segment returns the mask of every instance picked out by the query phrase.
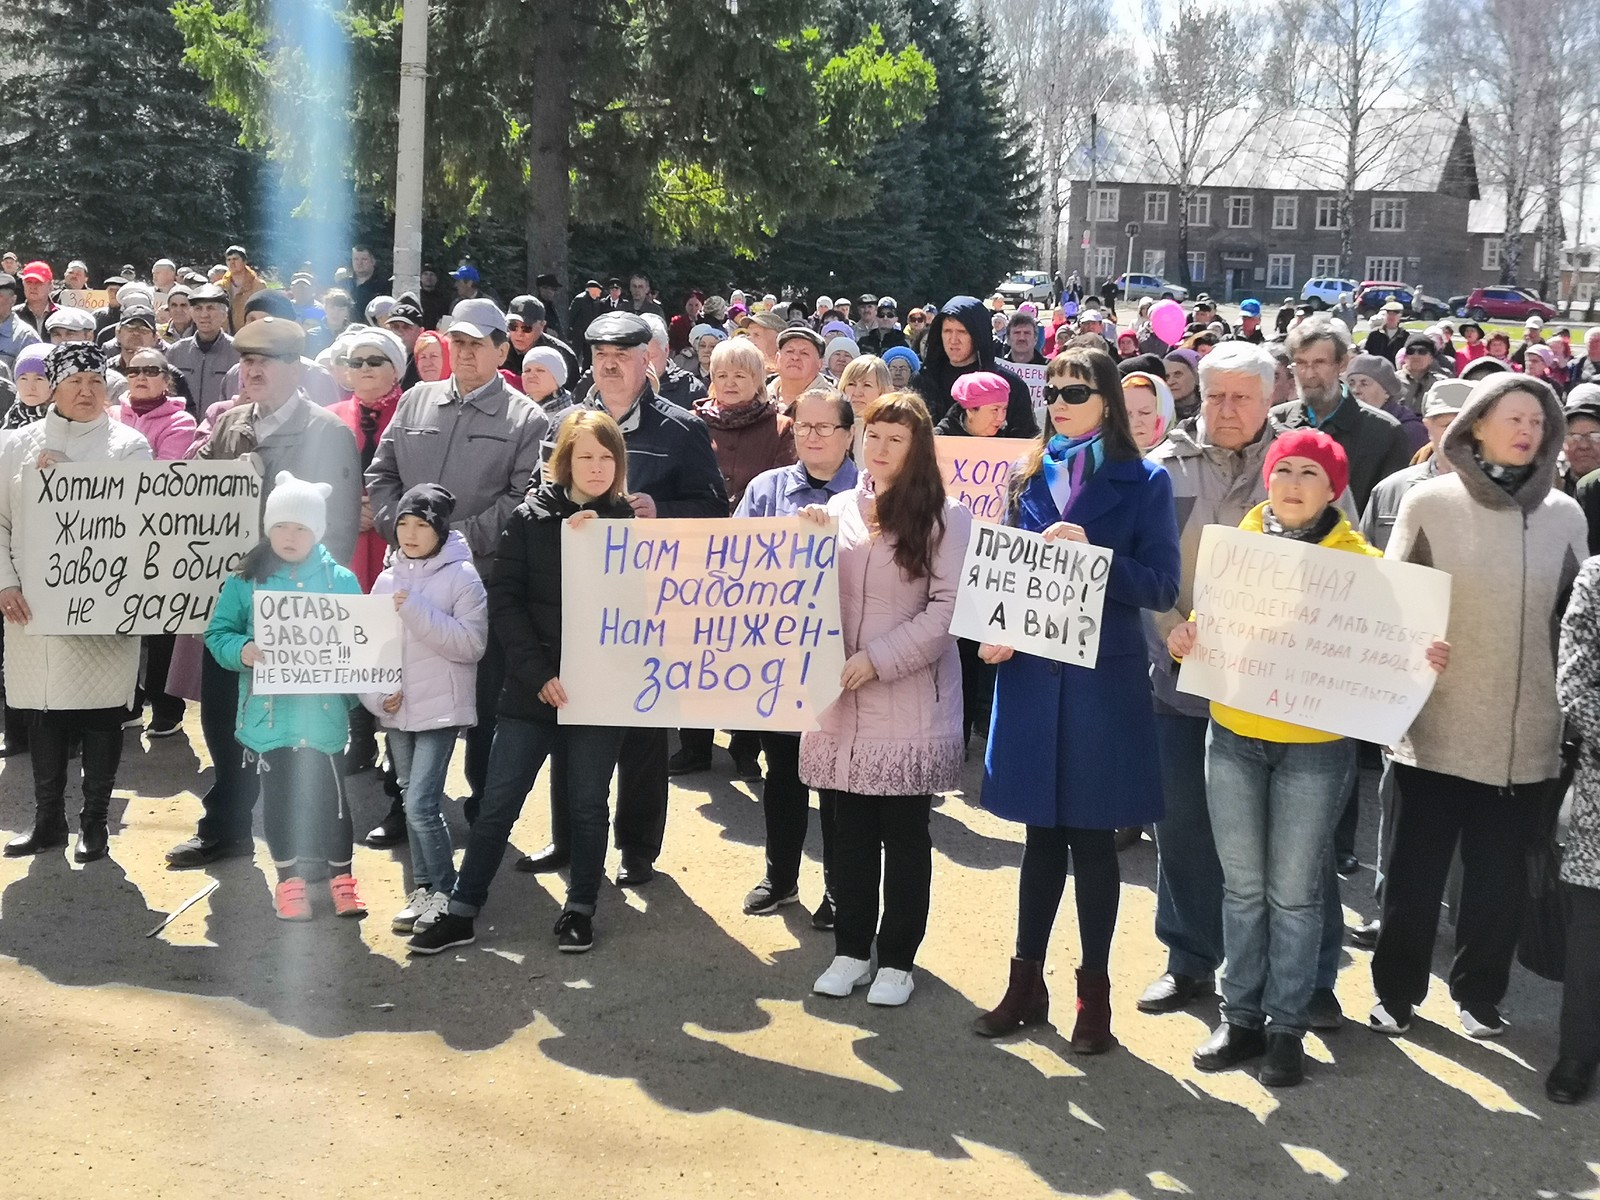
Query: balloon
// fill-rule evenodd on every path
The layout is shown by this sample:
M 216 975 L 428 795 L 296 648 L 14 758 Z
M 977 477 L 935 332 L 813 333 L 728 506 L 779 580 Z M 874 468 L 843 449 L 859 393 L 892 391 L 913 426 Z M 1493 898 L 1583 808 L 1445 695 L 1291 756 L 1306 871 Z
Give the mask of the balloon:
M 1151 327 L 1156 336 L 1170 347 L 1177 345 L 1182 338 L 1187 322 L 1182 306 L 1177 301 L 1170 299 L 1163 299 L 1150 309 L 1150 321 Z

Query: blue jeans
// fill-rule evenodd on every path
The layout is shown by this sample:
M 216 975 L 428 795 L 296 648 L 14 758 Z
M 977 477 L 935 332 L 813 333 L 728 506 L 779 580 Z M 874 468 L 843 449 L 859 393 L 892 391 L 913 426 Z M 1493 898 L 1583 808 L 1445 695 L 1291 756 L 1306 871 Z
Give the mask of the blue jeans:
M 485 782 L 478 817 L 472 825 L 466 852 L 450 898 L 450 913 L 474 918 L 487 900 L 489 887 L 503 859 L 512 829 L 547 757 L 561 744 L 565 757 L 567 802 L 571 826 L 571 870 L 566 909 L 592 915 L 596 905 L 606 850 L 611 782 L 625 730 L 617 727 L 571 726 L 501 717 L 497 722 L 487 764 Z
M 403 800 L 412 858 L 414 886 L 449 894 L 456 877 L 450 835 L 441 807 L 447 773 L 460 729 L 454 727 L 417 731 L 387 730 L 387 745 Z
M 1307 1027 L 1306 1010 L 1316 981 L 1324 927 L 1324 887 L 1330 867 L 1333 832 L 1346 801 L 1356 764 L 1355 743 L 1347 739 L 1311 744 L 1279 743 L 1241 737 L 1213 722 L 1207 738 L 1206 768 L 1207 794 L 1224 880 L 1223 921 L 1226 963 L 1222 984 L 1223 1016 L 1230 1024 L 1259 1030 L 1268 1021 L 1275 1030 L 1302 1035 Z
M 1223 960 L 1222 896 L 1223 879 L 1213 835 L 1206 788 L 1206 740 L 1208 719 L 1158 711 L 1155 718 L 1166 814 L 1155 830 L 1158 850 L 1156 936 L 1168 949 L 1168 971 L 1209 981 Z

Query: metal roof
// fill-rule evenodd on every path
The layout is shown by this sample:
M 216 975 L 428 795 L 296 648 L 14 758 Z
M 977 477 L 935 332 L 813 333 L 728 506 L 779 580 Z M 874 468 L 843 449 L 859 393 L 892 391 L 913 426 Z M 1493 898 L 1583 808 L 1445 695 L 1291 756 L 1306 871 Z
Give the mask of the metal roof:
M 1490 186 L 1480 189 L 1480 199 L 1469 202 L 1468 221 L 1468 233 L 1475 235 L 1503 235 L 1506 228 L 1506 199 L 1503 187 Z M 1536 233 L 1543 223 L 1544 207 L 1541 195 L 1535 190 L 1530 190 L 1524 204 L 1522 231 L 1525 235 Z M 1576 224 L 1576 205 L 1563 196 L 1561 204 L 1563 223 L 1570 228 Z
M 1339 133 L 1326 114 L 1314 109 L 1297 109 L 1264 119 L 1256 108 L 1231 109 L 1209 124 L 1195 160 L 1194 179 L 1203 188 L 1336 192 L 1342 185 L 1344 150 Z M 1357 178 L 1357 191 L 1437 192 L 1461 123 L 1460 118 L 1439 110 L 1379 109 L 1368 116 L 1368 128 L 1375 130 Z M 1176 140 L 1168 113 L 1160 105 L 1115 106 L 1102 109 L 1095 156 L 1095 178 L 1106 183 L 1172 185 Z M 1079 148 L 1071 169 L 1073 180 L 1084 181 L 1089 177 L 1090 157 L 1088 145 Z

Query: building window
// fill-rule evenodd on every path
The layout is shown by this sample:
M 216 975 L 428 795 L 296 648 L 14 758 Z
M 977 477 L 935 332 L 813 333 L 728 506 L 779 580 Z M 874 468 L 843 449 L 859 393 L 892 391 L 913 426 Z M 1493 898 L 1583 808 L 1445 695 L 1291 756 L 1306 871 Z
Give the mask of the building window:
M 1205 252 L 1190 251 L 1187 256 L 1189 273 L 1191 281 L 1197 283 L 1205 281 L 1206 257 Z
M 1149 224 L 1168 224 L 1168 211 L 1169 193 L 1165 191 L 1146 191 L 1144 195 L 1144 221 Z
M 1142 253 L 1142 271 L 1146 274 L 1161 277 L 1165 276 L 1165 250 L 1144 249 Z
M 1339 228 L 1339 201 L 1337 197 L 1319 197 L 1317 201 L 1316 214 L 1316 229 L 1321 230 L 1335 230 Z
M 1249 196 L 1232 196 L 1229 200 L 1229 228 L 1249 228 L 1253 222 L 1253 198 Z
M 1116 272 L 1116 248 L 1112 246 L 1095 246 L 1093 268 L 1093 275 L 1103 280 L 1112 277 Z
M 1402 282 L 1404 259 L 1399 256 L 1368 256 L 1365 261 L 1365 278 L 1372 281 L 1385 282 Z
M 1295 256 L 1291 254 L 1268 254 L 1267 287 L 1274 289 L 1292 289 L 1294 280 L 1294 268 Z
M 1277 229 L 1296 229 L 1298 225 L 1298 198 L 1293 196 L 1279 196 L 1274 198 L 1272 228 Z
M 1339 255 L 1320 254 L 1312 257 L 1312 277 L 1332 277 L 1337 275 L 1339 271 Z
M 1211 196 L 1207 193 L 1197 193 L 1189 197 L 1187 219 L 1188 226 L 1209 226 L 1211 222 Z
M 1091 218 L 1095 223 L 1116 222 L 1119 218 L 1119 207 L 1120 191 L 1113 188 L 1094 189 L 1090 194 L 1090 204 Z
M 1503 239 L 1496 237 L 1489 237 L 1484 240 L 1482 251 L 1482 267 L 1483 271 L 1498 272 L 1501 268 L 1501 259 Z
M 1370 230 L 1375 231 L 1404 231 L 1406 227 L 1406 211 L 1407 201 L 1403 199 L 1373 199 L 1371 203 Z

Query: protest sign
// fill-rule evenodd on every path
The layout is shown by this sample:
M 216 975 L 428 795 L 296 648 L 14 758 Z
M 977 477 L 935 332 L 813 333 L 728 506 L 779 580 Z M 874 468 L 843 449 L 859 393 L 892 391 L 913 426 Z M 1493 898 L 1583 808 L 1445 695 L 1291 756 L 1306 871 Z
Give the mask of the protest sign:
M 939 436 L 934 439 L 938 461 L 948 494 L 962 503 L 970 510 L 975 520 L 996 523 L 1004 521 L 1007 487 L 1013 465 L 1027 456 L 1035 446 L 1033 439 L 1011 439 L 953 436 Z
M 64 307 L 74 307 L 94 311 L 108 306 L 109 300 L 108 291 L 101 289 L 64 289 L 57 292 L 54 298 L 57 304 Z
M 951 634 L 983 643 L 1009 646 L 1019 651 L 1092 669 L 1097 661 L 1100 624 L 1113 553 L 1108 549 L 1063 539 L 1046 542 L 1042 534 L 998 526 L 977 528 L 968 544 L 950 629 Z
M 33 618 L 24 628 L 31 633 L 65 635 L 203 633 L 221 586 L 259 539 L 260 479 L 253 466 L 244 461 L 61 463 L 41 472 L 30 464 L 22 472 L 20 510 L 12 550 Z
M 1446 634 L 1450 604 L 1451 576 L 1433 569 L 1215 525 L 1204 528 L 1197 561 L 1193 595 L 1198 638 L 1179 675 L 1178 689 L 1244 711 L 1379 744 L 1392 744 L 1406 731 L 1431 692 L 1437 675 L 1424 658 L 1429 645 Z
M 1004 362 L 1003 367 L 1022 379 L 1028 386 L 1033 408 L 1036 414 L 1044 412 L 1044 393 L 1047 368 L 1046 364 L 1023 364 Z
M 837 697 L 844 660 L 836 569 L 836 524 L 819 525 L 797 518 L 729 519 L 595 520 L 562 530 L 563 624 L 561 680 L 570 702 L 558 714 L 564 724 L 800 731 L 817 728 L 817 715 Z
M 365 596 L 356 594 L 310 593 L 257 589 L 254 596 L 254 641 L 262 657 L 252 670 L 252 690 L 263 695 L 393 692 L 400 690 L 402 625 L 392 595 Z

